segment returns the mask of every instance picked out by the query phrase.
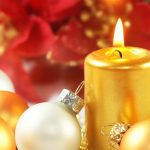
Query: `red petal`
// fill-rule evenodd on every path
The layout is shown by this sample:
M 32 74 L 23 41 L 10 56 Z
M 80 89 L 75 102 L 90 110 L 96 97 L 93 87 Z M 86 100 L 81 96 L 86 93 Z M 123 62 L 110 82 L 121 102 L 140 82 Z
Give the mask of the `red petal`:
M 54 39 L 54 36 L 51 30 L 51 27 L 45 21 L 40 18 L 33 16 L 31 16 L 29 21 L 28 24 L 26 24 L 19 35 L 11 44 L 9 48 L 10 50 L 14 50 L 17 54 L 26 57 L 34 57 L 43 55 L 49 50 L 52 43 Z
M 25 22 L 26 24 L 26 22 L 28 18 L 27 14 L 25 10 L 22 6 L 20 2 L 18 2 L 15 0 L 0 0 L 0 11 L 2 11 L 6 13 L 6 14 L 12 18 L 14 24 L 15 23 L 19 28 L 20 24 L 22 26 Z
M 82 0 L 28 0 L 30 5 L 31 5 L 33 10 L 38 14 L 41 15 L 47 20 L 51 22 L 52 21 L 56 21 L 66 18 L 75 14 L 78 13 L 82 6 L 83 2 Z
M 7 54 L 4 55 L 0 57 L 0 68 L 6 72 L 9 75 L 13 82 L 15 86 L 16 92 L 23 97 L 28 101 L 33 102 L 37 102 L 41 101 L 41 99 L 35 90 L 35 89 L 27 73 L 24 69 L 22 63 L 16 56 L 11 53 Z
M 90 52 L 93 50 L 97 49 L 95 42 L 96 44 L 95 39 L 91 39 L 86 37 L 84 31 L 84 25 L 80 23 L 80 22 L 76 20 L 72 20 L 68 25 L 62 28 L 58 34 L 58 36 L 51 48 L 52 52 L 52 59 L 59 61 L 65 62 L 68 61 L 83 61 L 84 57 Z

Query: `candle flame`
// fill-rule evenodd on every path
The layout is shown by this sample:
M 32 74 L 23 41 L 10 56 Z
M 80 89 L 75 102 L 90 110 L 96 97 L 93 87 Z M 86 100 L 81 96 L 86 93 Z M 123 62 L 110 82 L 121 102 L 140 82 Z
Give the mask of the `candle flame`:
M 123 47 L 124 45 L 124 40 L 123 29 L 123 25 L 121 19 L 119 18 L 116 25 L 114 35 L 113 46 L 114 46 L 121 47 L 119 46 Z

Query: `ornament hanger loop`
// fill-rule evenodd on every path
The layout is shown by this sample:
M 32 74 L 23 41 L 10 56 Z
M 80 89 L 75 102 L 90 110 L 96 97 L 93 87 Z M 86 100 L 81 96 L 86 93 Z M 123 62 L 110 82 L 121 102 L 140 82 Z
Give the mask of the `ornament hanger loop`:
M 75 95 L 79 95 L 77 94 L 81 91 L 85 84 L 85 81 L 82 81 L 78 86 L 75 91 Z

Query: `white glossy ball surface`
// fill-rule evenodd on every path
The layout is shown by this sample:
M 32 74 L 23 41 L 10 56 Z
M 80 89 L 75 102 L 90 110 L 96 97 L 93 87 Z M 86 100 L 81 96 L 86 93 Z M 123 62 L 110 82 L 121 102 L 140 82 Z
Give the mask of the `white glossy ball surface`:
M 20 118 L 16 127 L 15 137 L 18 150 L 78 150 L 80 145 L 80 127 L 76 117 L 67 111 L 66 111 L 62 105 L 56 103 L 44 102 L 45 103 L 40 103 L 32 106 L 24 112 Z
M 15 92 L 15 89 L 12 82 L 8 76 L 1 70 L 0 71 L 0 91 L 6 91 Z

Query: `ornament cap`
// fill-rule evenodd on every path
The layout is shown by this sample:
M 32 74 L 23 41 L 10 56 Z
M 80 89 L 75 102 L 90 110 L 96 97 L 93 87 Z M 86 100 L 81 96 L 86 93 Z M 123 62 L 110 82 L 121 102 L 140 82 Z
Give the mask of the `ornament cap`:
M 83 108 L 84 104 L 83 99 L 81 98 L 73 92 L 69 90 L 65 89 L 64 88 L 58 97 L 58 101 L 62 103 L 75 113 L 77 113 L 75 114 L 79 113 L 82 108 Z
M 111 130 L 110 133 L 109 137 L 110 136 L 111 145 L 113 145 L 113 142 L 118 145 L 120 145 L 122 138 L 125 132 L 130 128 L 130 124 L 120 123 L 118 123 L 114 124 L 114 125 Z

